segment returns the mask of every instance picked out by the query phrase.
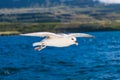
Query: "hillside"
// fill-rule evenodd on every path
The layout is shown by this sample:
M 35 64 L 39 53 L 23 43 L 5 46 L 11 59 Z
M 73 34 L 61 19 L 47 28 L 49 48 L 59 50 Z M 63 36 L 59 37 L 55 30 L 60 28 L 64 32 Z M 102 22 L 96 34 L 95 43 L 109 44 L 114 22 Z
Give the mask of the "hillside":
M 0 7 L 1 7 L 0 12 L 0 32 L 8 31 L 5 33 L 11 34 L 11 31 L 15 32 L 13 34 L 23 33 L 30 32 L 43 31 L 62 32 L 76 32 L 93 31 L 120 30 L 120 14 L 119 16 L 120 10 L 120 5 L 118 4 L 110 4 L 108 5 L 97 2 L 99 1 L 87 0 L 64 0 L 62 4 L 62 0 L 49 0 L 50 2 L 46 4 L 46 1 L 48 0 L 33 0 L 35 1 L 29 0 L 10 0 L 8 1 L 4 0 L 4 1 L 8 3 L 8 4 L 9 5 L 0 3 L 1 4 Z M 0 34 L 1 36 L 2 34 L 2 33 Z M 11 3 L 9 2 L 10 1 L 11 1 Z M 27 3 L 29 2 L 30 4 Z M 17 4 L 19 3 L 20 5 Z M 38 2 L 39 1 L 41 2 Z M 51 2 L 52 1 L 54 2 Z

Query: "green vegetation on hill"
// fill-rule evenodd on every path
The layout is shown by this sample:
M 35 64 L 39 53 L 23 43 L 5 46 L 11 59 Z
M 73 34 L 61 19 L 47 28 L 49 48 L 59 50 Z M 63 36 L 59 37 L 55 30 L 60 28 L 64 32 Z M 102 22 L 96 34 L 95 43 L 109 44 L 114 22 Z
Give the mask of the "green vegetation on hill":
M 116 30 L 120 30 L 120 22 L 110 23 L 105 22 L 103 23 L 104 22 L 92 23 L 64 23 L 54 22 L 50 22 L 48 23 L 0 23 L 0 35 L 2 35 L 6 34 L 7 35 L 12 34 L 16 35 L 15 34 L 25 33 L 45 31 L 56 32 L 79 32 L 94 31 L 103 31 Z
M 1 36 L 4 31 L 10 31 L 17 32 L 19 33 L 12 33 L 10 32 L 10 34 L 12 34 L 27 33 L 32 32 L 48 31 L 55 32 L 76 32 L 93 31 L 97 31 L 120 30 L 120 16 L 119 14 L 120 12 L 117 7 L 111 7 L 113 8 L 102 6 L 104 7 L 87 7 L 89 6 L 83 7 L 77 7 L 59 6 L 55 6 L 57 7 L 43 8 L 29 8 L 23 9 L 25 8 L 20 9 L 16 9 L 0 10 L 0 30 L 1 34 L 0 34 Z

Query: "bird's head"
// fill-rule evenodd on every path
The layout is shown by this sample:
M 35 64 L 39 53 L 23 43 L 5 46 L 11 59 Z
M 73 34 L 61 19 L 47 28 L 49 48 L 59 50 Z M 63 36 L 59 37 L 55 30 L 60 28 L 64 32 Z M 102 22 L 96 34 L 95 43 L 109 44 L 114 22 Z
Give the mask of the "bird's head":
M 78 45 L 78 43 L 75 37 L 71 37 L 71 42 L 72 40 L 73 44 Z

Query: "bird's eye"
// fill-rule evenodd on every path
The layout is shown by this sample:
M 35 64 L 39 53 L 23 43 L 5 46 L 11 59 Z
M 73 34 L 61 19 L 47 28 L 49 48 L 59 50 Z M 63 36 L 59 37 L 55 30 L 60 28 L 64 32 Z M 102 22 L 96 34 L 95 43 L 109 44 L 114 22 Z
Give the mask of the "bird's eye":
M 74 40 L 74 38 L 71 39 Z

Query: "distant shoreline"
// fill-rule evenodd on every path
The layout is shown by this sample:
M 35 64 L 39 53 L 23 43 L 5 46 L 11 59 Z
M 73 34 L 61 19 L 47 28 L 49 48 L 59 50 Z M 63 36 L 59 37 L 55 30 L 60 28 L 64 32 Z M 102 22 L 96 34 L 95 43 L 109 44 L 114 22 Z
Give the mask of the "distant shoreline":
M 22 33 L 15 31 L 6 31 L 4 32 L 0 32 L 0 36 L 10 36 L 22 34 Z M 69 32 L 67 33 L 80 33 L 93 32 L 107 32 L 111 31 L 115 32 L 116 31 L 120 31 L 120 30 L 102 30 L 98 31 L 79 31 L 73 32 L 75 31 Z M 65 33 L 63 32 L 55 32 L 58 33 Z M 43 32 L 43 31 L 42 30 L 42 32 Z M 51 32 L 51 31 L 50 30 L 50 32 Z
M 26 23 L 12 22 L 14 23 L 8 22 L 0 22 L 0 36 L 5 35 L 17 35 L 23 33 L 39 32 L 53 32 L 60 33 L 75 32 L 88 32 L 103 31 L 116 31 L 120 30 L 120 24 L 118 23 L 114 23 L 114 22 L 110 24 L 108 23 L 102 24 L 104 23 L 74 23 L 76 22 L 72 23 L 74 22 L 69 23 L 53 22 L 36 23 Z
M 19 35 L 21 33 L 17 31 L 6 31 L 4 32 L 0 32 L 0 36 L 6 36 L 15 35 Z

